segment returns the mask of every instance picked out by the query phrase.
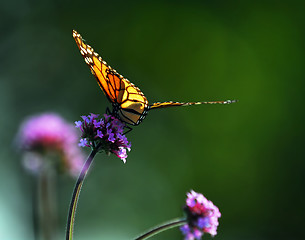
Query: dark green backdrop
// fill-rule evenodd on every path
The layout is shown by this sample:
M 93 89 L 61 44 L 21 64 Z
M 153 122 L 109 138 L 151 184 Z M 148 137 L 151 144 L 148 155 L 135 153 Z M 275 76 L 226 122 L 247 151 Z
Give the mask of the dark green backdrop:
M 226 105 L 207 105 L 163 110 L 151 112 L 142 124 L 134 129 L 128 136 L 132 143 L 132 149 L 125 165 L 118 158 L 98 155 L 83 188 L 76 217 L 75 240 L 105 239 L 110 240 L 130 239 L 148 228 L 165 221 L 182 215 L 181 208 L 185 199 L 185 193 L 191 189 L 202 193 L 219 207 L 222 214 L 216 239 L 232 240 L 257 239 L 304 239 L 304 182 L 304 136 L 305 28 L 305 1 L 147 1 L 32 1 L 20 0 L 0 2 L 0 107 L 1 111 L 0 224 L 0 238 L 13 240 L 32 239 L 30 199 L 31 193 L 31 177 L 22 170 L 20 156 L 15 151 L 12 142 L 20 123 L 26 116 L 47 111 L 56 111 L 72 122 L 79 120 L 79 116 L 92 112 L 101 114 L 109 105 L 83 60 L 72 37 L 72 27 L 80 32 L 87 41 L 115 69 L 142 89 L 150 102 L 171 100 L 176 101 L 187 101 L 239 99 L 238 104 Z M 57 181 L 58 189 L 60 239 L 64 238 L 66 216 L 74 181 L 62 175 Z M 174 229 L 153 239 L 183 239 L 178 229 Z

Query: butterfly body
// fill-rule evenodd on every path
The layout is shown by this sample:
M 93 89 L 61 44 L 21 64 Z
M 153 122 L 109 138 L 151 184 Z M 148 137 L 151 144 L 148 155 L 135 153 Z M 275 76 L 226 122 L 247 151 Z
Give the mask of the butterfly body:
M 112 105 L 112 114 L 124 122 L 131 125 L 139 125 L 146 116 L 149 110 L 160 108 L 164 108 L 178 106 L 183 106 L 203 104 L 228 104 L 236 101 L 235 100 L 204 102 L 188 102 L 184 103 L 176 102 L 158 102 L 151 105 L 149 104 L 147 99 L 140 89 L 109 66 L 90 45 L 86 44 L 81 36 L 77 31 L 73 30 L 73 36 L 79 49 L 81 54 L 95 77 L 100 87 Z

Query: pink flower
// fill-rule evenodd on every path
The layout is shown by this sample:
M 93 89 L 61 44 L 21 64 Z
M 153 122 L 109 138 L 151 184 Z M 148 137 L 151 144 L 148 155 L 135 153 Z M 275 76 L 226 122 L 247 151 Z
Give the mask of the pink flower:
M 16 142 L 24 153 L 24 167 L 34 173 L 38 173 L 42 168 L 48 164 L 51 164 L 57 166 L 59 170 L 68 171 L 71 175 L 76 176 L 78 175 L 84 162 L 84 156 L 77 146 L 78 138 L 77 132 L 72 124 L 67 123 L 62 117 L 54 113 L 45 113 L 43 114 L 30 117 L 23 122 L 20 127 Z M 56 162 L 54 157 L 59 156 L 60 161 Z
M 210 201 L 206 199 L 203 195 L 192 190 L 187 194 L 186 205 L 184 206 L 184 210 L 187 216 L 187 224 L 183 225 L 180 229 L 185 236 L 185 240 L 201 239 L 201 238 L 204 233 L 208 233 L 214 236 L 217 234 L 217 228 L 219 224 L 218 219 L 221 215 L 218 208 Z

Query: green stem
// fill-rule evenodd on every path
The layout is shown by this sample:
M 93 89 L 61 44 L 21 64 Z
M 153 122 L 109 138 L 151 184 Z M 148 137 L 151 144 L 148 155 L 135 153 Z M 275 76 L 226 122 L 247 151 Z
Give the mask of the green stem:
M 53 167 L 48 165 L 47 163 L 50 159 L 42 159 L 44 165 L 37 174 L 35 174 L 32 181 L 33 185 L 32 192 L 32 217 L 34 233 L 34 239 L 36 240 L 40 239 L 47 240 L 54 240 L 57 233 L 57 212 L 56 195 L 57 191 L 55 182 L 56 179 Z
M 181 218 L 183 219 L 175 219 L 171 221 L 167 222 L 156 227 L 143 234 L 136 238 L 134 239 L 137 240 L 142 240 L 147 239 L 153 236 L 166 230 L 168 230 L 172 228 L 180 226 L 186 223 L 187 222 L 185 218 Z
M 68 216 L 66 231 L 66 240 L 72 240 L 73 238 L 73 231 L 75 216 L 76 209 L 80 192 L 84 180 L 93 160 L 99 148 L 97 147 L 93 149 L 85 163 L 83 167 L 76 183 L 74 189 L 70 205 Z
M 33 187 L 32 188 L 32 217 L 34 233 L 34 240 L 38 240 L 39 238 L 39 228 L 38 211 L 38 202 L 39 204 L 38 198 L 39 190 L 38 192 L 39 186 L 38 176 L 34 175 L 34 178 L 32 182 Z
M 40 173 L 39 179 L 40 184 L 39 189 L 39 197 L 40 219 L 42 239 L 46 240 L 50 240 L 54 239 L 57 231 L 56 226 L 57 211 L 56 200 L 55 178 L 54 176 L 55 172 L 52 166 L 45 166 L 43 170 Z

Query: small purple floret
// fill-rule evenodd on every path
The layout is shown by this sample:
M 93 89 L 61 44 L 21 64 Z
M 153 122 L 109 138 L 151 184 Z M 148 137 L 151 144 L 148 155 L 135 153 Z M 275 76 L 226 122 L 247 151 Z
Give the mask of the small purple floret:
M 80 139 L 80 141 L 78 145 L 78 146 L 83 147 L 87 147 L 88 145 L 87 139 Z
M 75 124 L 78 129 L 82 124 L 82 122 L 80 121 L 75 121 Z
M 218 208 L 210 201 L 206 199 L 203 195 L 192 190 L 187 194 L 186 205 L 184 206 L 184 210 L 187 216 L 187 221 L 188 223 L 180 227 L 180 229 L 185 237 L 184 239 L 187 240 L 201 239 L 201 238 L 204 233 L 208 233 L 213 236 L 217 235 L 218 219 L 221 215 Z
M 102 138 L 104 137 L 104 135 L 101 130 L 97 130 L 97 137 Z

